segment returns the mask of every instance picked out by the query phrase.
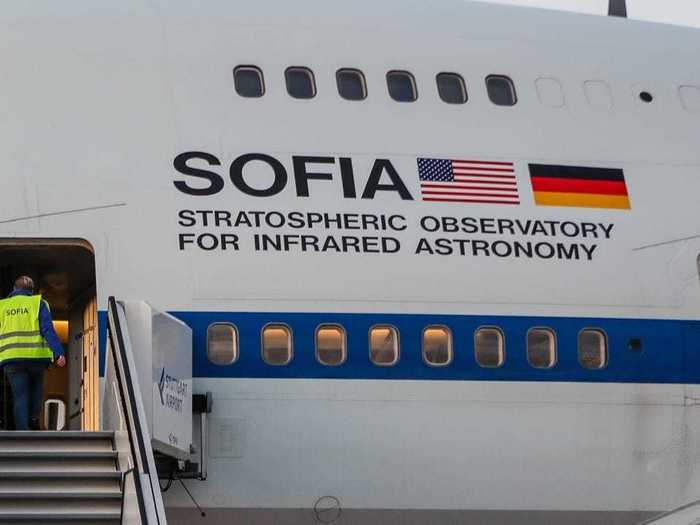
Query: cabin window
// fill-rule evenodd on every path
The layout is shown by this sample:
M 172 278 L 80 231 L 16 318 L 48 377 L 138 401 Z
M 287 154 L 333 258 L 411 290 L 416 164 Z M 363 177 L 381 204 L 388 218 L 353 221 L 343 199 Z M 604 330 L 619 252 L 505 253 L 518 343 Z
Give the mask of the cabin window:
M 258 68 L 254 66 L 238 66 L 233 70 L 235 91 L 242 97 L 255 98 L 262 97 L 264 93 L 264 80 L 262 71 Z
M 501 330 L 495 327 L 482 327 L 477 330 L 475 334 L 475 354 L 477 363 L 482 367 L 489 368 L 496 368 L 503 365 L 505 356 L 504 347 L 504 336 Z
M 607 338 L 604 332 L 598 329 L 583 329 L 578 336 L 578 359 L 582 367 L 589 369 L 600 369 L 605 367 L 608 359 Z
M 535 82 L 536 89 L 538 97 L 542 105 L 553 108 L 562 108 L 565 104 L 565 99 L 563 89 L 561 84 L 556 78 L 538 78 Z
M 336 366 L 342 364 L 346 359 L 346 333 L 344 327 L 337 325 L 320 325 L 316 331 L 316 355 L 317 359 L 321 364 L 329 366 Z
M 286 84 L 288 93 L 294 98 L 301 99 L 312 99 L 316 94 L 316 88 L 314 74 L 309 68 L 303 67 L 289 67 L 285 72 Z
M 518 102 L 514 85 L 512 81 L 509 77 L 501 75 L 491 75 L 486 78 L 486 85 L 489 98 L 494 105 L 505 106 L 513 106 Z
M 209 326 L 207 332 L 207 356 L 209 361 L 214 364 L 223 366 L 233 364 L 238 358 L 238 332 L 234 325 L 227 323 L 216 323 Z
M 347 100 L 351 100 L 356 101 L 365 99 L 367 96 L 367 91 L 365 79 L 363 73 L 356 69 L 349 69 L 341 69 L 336 72 L 336 78 L 338 90 L 341 97 Z
M 467 93 L 465 83 L 463 79 L 459 74 L 453 73 L 439 73 L 436 78 L 437 86 L 439 95 L 442 101 L 451 104 L 463 104 L 467 102 Z
M 371 328 L 369 335 L 370 343 L 370 359 L 375 365 L 384 366 L 393 366 L 399 361 L 399 338 L 398 331 L 394 327 L 386 325 L 379 325 Z
M 387 75 L 387 84 L 389 93 L 392 99 L 399 102 L 414 102 L 418 98 L 416 83 L 412 73 L 405 71 L 390 71 Z
M 680 86 L 679 91 L 682 105 L 685 110 L 692 113 L 700 113 L 700 86 L 695 86 L 689 85 L 687 86 Z
M 447 327 L 441 326 L 429 326 L 424 329 L 423 334 L 423 357 L 426 363 L 431 366 L 446 366 L 450 364 L 453 355 L 451 331 Z
M 527 332 L 527 355 L 529 364 L 535 368 L 545 369 L 552 368 L 556 363 L 556 336 L 553 330 L 546 328 L 533 328 Z
M 288 364 L 292 358 L 292 335 L 291 330 L 288 326 L 280 324 L 269 324 L 263 328 L 262 335 L 262 353 L 263 359 L 267 364 L 272 365 L 279 366 Z

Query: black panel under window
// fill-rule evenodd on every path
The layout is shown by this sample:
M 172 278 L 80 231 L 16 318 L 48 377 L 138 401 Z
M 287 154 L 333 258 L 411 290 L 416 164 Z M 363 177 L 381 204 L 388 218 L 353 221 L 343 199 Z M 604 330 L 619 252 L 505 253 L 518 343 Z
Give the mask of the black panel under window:
M 236 91 L 240 96 L 251 98 L 255 98 L 263 96 L 264 92 L 264 81 L 262 71 L 258 68 L 254 66 L 239 66 L 234 69 L 234 83 Z
M 313 98 L 316 94 L 316 86 L 313 72 L 309 69 L 304 67 L 290 67 L 285 71 L 285 75 L 287 90 L 292 97 L 300 99 L 308 99 Z
M 516 104 L 517 98 L 515 88 L 511 79 L 505 76 L 499 75 L 492 75 L 486 78 L 486 83 L 489 99 L 495 104 L 501 106 L 512 106 Z
M 354 69 L 341 69 L 337 71 L 336 76 L 338 91 L 341 97 L 348 100 L 362 100 L 366 98 L 367 94 L 366 84 L 363 73 L 361 71 Z
M 436 79 L 439 95 L 442 101 L 452 104 L 464 104 L 467 100 L 467 92 L 463 78 L 459 74 L 453 73 L 441 73 L 437 75 Z
M 417 90 L 415 81 L 413 75 L 406 71 L 392 71 L 387 74 L 387 83 L 389 94 L 393 100 L 401 102 L 414 102 L 417 98 Z

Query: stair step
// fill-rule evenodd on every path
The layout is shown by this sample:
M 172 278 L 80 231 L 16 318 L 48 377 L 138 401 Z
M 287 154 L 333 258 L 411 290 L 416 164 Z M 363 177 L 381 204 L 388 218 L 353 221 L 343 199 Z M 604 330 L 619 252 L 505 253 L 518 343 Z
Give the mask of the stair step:
M 51 458 L 60 457 L 68 459 L 74 458 L 78 459 L 83 458 L 116 458 L 119 454 L 113 450 L 103 450 L 93 451 L 53 449 L 36 451 L 32 450 L 18 449 L 19 450 L 5 451 L 0 450 L 0 461 L 3 459 L 26 458 L 30 459 L 35 458 Z
M 33 492 L 59 492 L 63 491 L 78 492 L 95 492 L 108 493 L 120 490 L 121 473 L 113 469 L 109 471 L 97 471 L 93 472 L 77 471 L 72 472 L 63 470 L 52 472 L 13 471 L 0 473 L 0 493 L 11 493 L 19 491 Z
M 117 453 L 113 451 L 95 451 L 91 452 L 73 451 L 40 451 L 36 452 L 14 451 L 12 452 L 0 452 L 0 479 L 3 472 L 22 472 L 33 473 L 64 472 L 68 471 L 78 473 L 86 471 L 116 472 Z
M 73 497 L 63 498 L 49 498 L 41 496 L 41 498 L 15 499 L 0 499 L 0 523 L 2 523 L 2 518 L 4 514 L 53 513 L 105 513 L 120 512 L 121 508 L 121 497 L 77 498 Z
M 26 493 L 39 495 L 61 493 L 79 494 L 91 492 L 107 495 L 121 492 L 120 484 L 118 480 L 83 480 L 75 481 L 74 480 L 52 480 L 48 482 L 45 480 L 13 480 L 11 483 L 0 480 L 0 497 L 5 497 L 4 494 L 14 494 L 21 491 Z
M 88 452 L 109 451 L 113 451 L 113 444 L 111 440 L 81 439 L 83 440 L 45 440 L 30 438 L 23 440 L 0 440 L 0 453 L 5 452 L 40 452 L 45 451 L 50 452 L 59 451 L 79 451 Z
M 32 492 L 22 491 L 16 491 L 14 492 L 0 492 L 0 500 L 9 499 L 16 500 L 42 498 L 43 499 L 66 499 L 70 500 L 79 499 L 121 499 L 121 492 L 117 491 L 107 492 L 78 492 L 62 491 L 58 492 L 48 491 L 36 491 Z
M 36 472 L 16 471 L 2 472 L 2 479 L 16 479 L 20 480 L 25 479 L 31 480 L 38 479 L 62 479 L 66 478 L 75 479 L 94 480 L 100 479 L 115 480 L 120 480 L 122 475 L 119 471 L 88 471 L 84 472 L 66 471 Z
M 25 525 L 33 523 L 40 524 L 48 522 L 55 523 L 79 523 L 82 525 L 106 525 L 119 524 L 121 519 L 121 512 L 79 513 L 67 513 L 63 512 L 59 513 L 52 512 L 4 513 L 0 513 L 0 521 L 3 525 L 20 524 Z
M 70 431 L 0 431 L 0 441 L 7 439 L 7 440 L 33 438 L 42 439 L 64 439 L 68 440 L 95 439 L 107 439 L 112 440 L 114 436 L 114 432 Z
M 0 450 L 0 467 L 8 460 L 16 461 L 20 459 L 34 463 L 44 460 L 52 460 L 59 459 L 63 461 L 69 461 L 89 459 L 117 459 L 118 453 L 113 450 L 10 450 Z
M 114 435 L 109 432 L 51 432 L 29 431 L 21 431 L 17 432 L 0 432 L 0 452 L 45 451 L 110 451 L 114 449 Z

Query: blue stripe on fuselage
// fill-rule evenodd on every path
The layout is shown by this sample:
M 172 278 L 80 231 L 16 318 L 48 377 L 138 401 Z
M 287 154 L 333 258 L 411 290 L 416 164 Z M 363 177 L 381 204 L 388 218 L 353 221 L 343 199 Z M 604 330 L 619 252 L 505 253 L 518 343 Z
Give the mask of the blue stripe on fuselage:
M 700 383 L 700 321 L 609 319 L 595 318 L 442 315 L 394 314 L 276 313 L 228 312 L 170 312 L 192 328 L 194 341 L 193 373 L 195 377 L 227 378 L 314 378 L 347 379 L 544 381 L 671 383 Z M 218 366 L 208 362 L 206 349 L 207 327 L 214 322 L 230 322 L 239 329 L 240 356 L 237 362 L 228 366 Z M 348 355 L 345 364 L 337 367 L 322 366 L 315 358 L 314 340 L 316 327 L 326 323 L 343 325 L 347 332 Z M 293 329 L 294 358 L 288 366 L 271 366 L 264 363 L 261 356 L 261 328 L 268 323 L 284 323 Z M 394 368 L 378 367 L 369 362 L 368 335 L 370 327 L 377 324 L 391 324 L 400 331 L 400 361 Z M 421 343 L 422 331 L 427 325 L 446 325 L 452 330 L 455 358 L 449 366 L 441 368 L 430 367 L 423 362 Z M 505 364 L 497 369 L 480 368 L 474 358 L 474 331 L 481 326 L 496 326 L 501 328 L 505 336 Z M 608 336 L 609 354 L 608 365 L 602 370 L 586 370 L 579 365 L 577 354 L 577 335 L 582 328 L 601 328 Z M 557 364 L 553 369 L 535 369 L 528 364 L 525 343 L 528 330 L 536 326 L 553 328 L 557 335 Z M 106 312 L 100 312 L 100 368 L 103 375 L 106 332 Z M 629 341 L 634 338 L 641 339 L 643 347 L 641 351 L 629 350 Z

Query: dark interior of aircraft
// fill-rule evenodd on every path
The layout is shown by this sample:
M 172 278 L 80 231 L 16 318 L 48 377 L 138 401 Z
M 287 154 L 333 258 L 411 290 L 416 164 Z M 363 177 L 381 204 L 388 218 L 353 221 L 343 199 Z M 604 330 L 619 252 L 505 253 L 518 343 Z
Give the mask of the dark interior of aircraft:
M 85 425 L 85 401 L 96 402 L 96 392 L 86 392 L 86 387 L 97 383 L 97 378 L 86 378 L 86 374 L 96 375 L 96 357 L 95 259 L 90 247 L 85 241 L 77 241 L 0 239 L 0 297 L 5 298 L 12 290 L 15 279 L 21 275 L 29 275 L 35 282 L 35 293 L 40 293 L 49 304 L 56 329 L 66 351 L 67 365 L 63 368 L 51 366 L 45 375 L 44 392 L 44 407 L 51 407 L 50 424 L 47 424 L 47 414 L 42 415 L 42 427 L 78 429 Z M 0 430 L 14 428 L 11 390 L 3 372 L 0 376 Z M 87 354 L 88 350 L 95 353 L 95 364 Z M 90 338 L 84 338 L 86 330 L 90 330 Z M 63 410 L 56 409 L 62 402 Z

